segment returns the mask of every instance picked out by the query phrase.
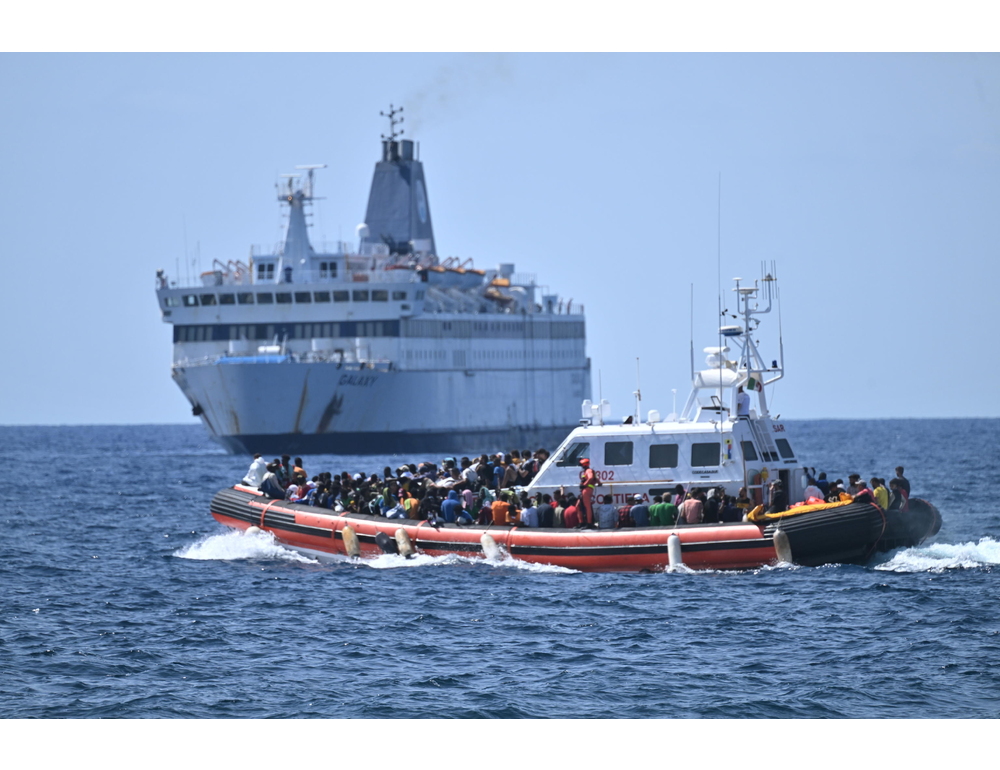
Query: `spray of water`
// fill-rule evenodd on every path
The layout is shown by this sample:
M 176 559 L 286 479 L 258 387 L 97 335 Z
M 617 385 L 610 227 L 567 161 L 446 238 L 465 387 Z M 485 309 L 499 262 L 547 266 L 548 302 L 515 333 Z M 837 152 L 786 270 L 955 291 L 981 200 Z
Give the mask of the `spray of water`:
M 284 547 L 276 542 L 272 534 L 262 531 L 251 534 L 233 531 L 206 537 L 177 551 L 174 555 L 180 558 L 196 560 L 272 560 L 289 562 L 314 564 L 318 562 L 299 553 Z
M 927 572 L 938 573 L 955 569 L 974 569 L 1000 565 L 1000 542 L 985 536 L 977 542 L 969 542 L 958 544 L 939 543 L 896 551 L 886 562 L 876 565 L 875 570 L 899 572 Z

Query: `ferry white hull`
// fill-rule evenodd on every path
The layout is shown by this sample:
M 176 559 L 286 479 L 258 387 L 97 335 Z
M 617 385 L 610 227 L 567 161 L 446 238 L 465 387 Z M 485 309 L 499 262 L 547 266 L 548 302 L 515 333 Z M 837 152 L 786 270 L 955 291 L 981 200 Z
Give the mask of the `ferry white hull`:
M 213 439 L 232 452 L 293 453 L 347 453 L 352 454 L 434 452 L 473 453 L 519 448 L 556 447 L 579 422 L 579 402 L 591 394 L 588 369 L 386 370 L 339 367 L 334 363 L 284 363 L 219 363 L 174 368 L 174 379 L 200 414 Z

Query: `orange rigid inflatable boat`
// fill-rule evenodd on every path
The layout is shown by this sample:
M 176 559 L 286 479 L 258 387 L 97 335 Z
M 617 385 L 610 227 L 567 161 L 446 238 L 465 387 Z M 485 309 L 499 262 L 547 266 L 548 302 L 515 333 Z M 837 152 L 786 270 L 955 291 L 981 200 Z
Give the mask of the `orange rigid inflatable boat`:
M 518 560 L 555 565 L 582 571 L 662 571 L 670 565 L 670 536 L 677 535 L 684 565 L 694 569 L 746 569 L 777 561 L 773 536 L 765 533 L 765 527 L 754 523 L 637 528 L 604 531 L 588 529 L 534 529 L 514 526 L 446 524 L 435 526 L 425 521 L 387 518 L 355 513 L 340 513 L 266 497 L 257 490 L 239 485 L 218 492 L 211 503 L 212 516 L 220 523 L 243 531 L 253 527 L 272 533 L 280 543 L 313 555 L 349 555 L 351 532 L 345 537 L 345 527 L 352 528 L 361 556 L 375 556 L 386 551 L 376 540 L 380 533 L 399 546 L 401 530 L 415 550 L 435 557 L 453 553 L 486 558 L 497 545 Z

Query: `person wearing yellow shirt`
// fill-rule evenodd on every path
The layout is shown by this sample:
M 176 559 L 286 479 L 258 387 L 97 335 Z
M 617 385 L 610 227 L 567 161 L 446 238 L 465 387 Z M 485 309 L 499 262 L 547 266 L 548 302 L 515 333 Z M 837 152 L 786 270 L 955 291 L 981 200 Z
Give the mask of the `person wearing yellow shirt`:
M 870 481 L 876 503 L 884 510 L 888 509 L 889 501 L 889 494 L 887 489 L 881 484 L 881 480 L 874 476 Z

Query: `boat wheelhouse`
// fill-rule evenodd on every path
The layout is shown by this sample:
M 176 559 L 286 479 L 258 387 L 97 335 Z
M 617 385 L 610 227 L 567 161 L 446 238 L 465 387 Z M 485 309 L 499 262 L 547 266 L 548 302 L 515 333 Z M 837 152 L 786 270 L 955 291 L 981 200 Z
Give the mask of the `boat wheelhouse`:
M 692 390 L 680 414 L 661 419 L 658 410 L 650 410 L 645 421 L 640 419 L 638 394 L 635 413 L 622 424 L 609 424 L 610 407 L 606 400 L 596 404 L 583 400 L 581 422 L 551 456 L 527 489 L 528 493 L 551 493 L 560 488 L 573 489 L 579 485 L 580 460 L 587 458 L 601 483 L 598 494 L 611 495 L 614 503 L 622 503 L 638 494 L 647 499 L 672 493 L 678 484 L 685 489 L 722 487 L 733 496 L 743 486 L 757 503 L 767 502 L 769 482 L 780 479 L 790 501 L 801 500 L 807 483 L 805 471 L 791 444 L 784 424 L 770 415 L 767 399 L 768 388 L 784 376 L 784 362 L 779 329 L 779 358 L 766 362 L 753 337 L 761 317 L 777 307 L 777 284 L 773 268 L 748 287 L 740 278 L 734 279 L 740 325 L 719 326 L 719 344 L 705 348 L 706 368 L 692 372 Z

